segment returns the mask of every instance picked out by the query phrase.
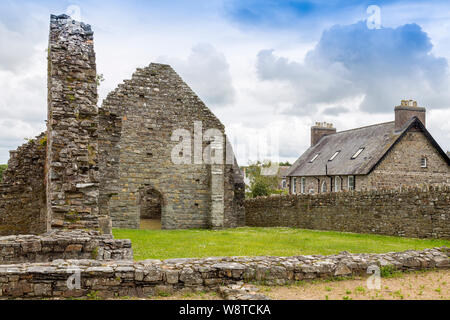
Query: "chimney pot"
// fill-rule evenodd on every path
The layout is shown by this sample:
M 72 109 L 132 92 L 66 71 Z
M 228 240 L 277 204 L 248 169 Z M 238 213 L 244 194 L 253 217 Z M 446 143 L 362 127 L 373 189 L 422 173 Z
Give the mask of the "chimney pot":
M 314 127 L 313 125 L 311 128 L 311 146 L 313 146 L 324 136 L 336 133 L 336 128 L 334 128 L 332 123 L 322 122 L 316 122 Z
M 403 128 L 406 123 L 414 117 L 416 117 L 421 121 L 424 126 L 426 125 L 426 109 L 422 107 L 418 107 L 417 102 L 413 100 L 401 100 L 401 104 L 395 107 L 395 131 L 399 131 Z

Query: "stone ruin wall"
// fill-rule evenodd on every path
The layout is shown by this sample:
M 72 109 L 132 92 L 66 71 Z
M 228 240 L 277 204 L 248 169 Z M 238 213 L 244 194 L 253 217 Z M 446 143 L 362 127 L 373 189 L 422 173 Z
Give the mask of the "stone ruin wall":
M 169 65 L 151 64 L 149 67 L 138 69 L 133 76 L 108 95 L 99 111 L 100 119 L 100 196 L 101 210 L 109 211 L 114 227 L 125 228 L 139 228 L 140 218 L 140 194 L 149 190 L 155 190 L 162 195 L 162 225 L 164 229 L 185 228 L 232 227 L 243 225 L 243 190 L 241 193 L 234 165 L 185 164 L 174 164 L 171 159 L 172 150 L 180 141 L 171 141 L 172 134 L 178 129 L 186 129 L 194 142 L 194 123 L 201 120 L 203 134 L 208 129 L 217 129 L 224 133 L 224 127 L 220 122 L 183 81 Z M 209 143 L 202 141 L 203 150 Z M 225 140 L 220 149 L 226 150 Z M 192 145 L 192 160 L 194 159 L 194 145 Z M 218 207 L 213 207 L 216 200 Z
M 4 265 L 24 263 L 30 263 L 49 262 L 62 259 L 80 259 L 103 260 L 133 260 L 133 253 L 130 240 L 125 239 L 121 240 L 113 239 L 112 235 L 102 235 L 95 231 L 74 230 L 70 231 L 62 231 L 54 230 L 41 235 L 17 235 L 0 237 L 0 265 Z
M 39 234 L 47 231 L 47 220 L 44 178 L 45 174 L 46 134 L 42 134 L 20 147 L 15 151 L 11 151 L 11 156 L 8 163 L 8 167 L 4 172 L 3 179 L 0 183 L 0 235 L 21 234 Z
M 187 129 L 194 138 L 194 121 L 202 121 L 203 133 L 212 127 L 224 133 L 224 127 L 220 122 L 173 70 L 170 66 L 155 64 L 143 69 L 138 69 L 131 79 L 126 81 L 108 96 L 99 112 L 97 108 L 97 75 L 91 26 L 73 20 L 65 15 L 57 16 L 51 15 L 48 66 L 48 116 L 46 146 L 33 145 L 13 156 L 10 171 L 28 170 L 25 182 L 18 179 L 14 184 L 14 191 L 7 185 L 17 177 L 14 173 L 8 181 L 8 171 L 1 187 L 0 218 L 3 234 L 26 233 L 40 233 L 53 229 L 81 229 L 100 230 L 106 233 L 111 233 L 111 216 L 116 227 L 138 228 L 140 217 L 139 194 L 153 189 L 162 194 L 162 222 L 164 228 L 184 228 L 231 227 L 244 225 L 244 185 L 237 165 L 221 165 L 197 164 L 174 165 L 171 161 L 171 149 L 180 142 L 171 142 L 172 132 L 177 129 Z M 36 171 L 27 162 L 29 157 L 42 160 L 35 163 Z M 22 192 L 26 185 L 33 185 L 32 192 Z M 229 148 L 233 157 L 231 148 L 224 142 L 219 151 Z M 202 141 L 203 148 L 207 147 L 208 142 Z
M 226 285 L 232 290 L 240 284 L 254 282 L 269 285 L 280 285 L 291 284 L 297 281 L 305 281 L 317 279 L 331 279 L 335 277 L 368 276 L 368 267 L 373 266 L 383 267 L 388 266 L 400 271 L 432 269 L 450 269 L 449 249 L 444 247 L 418 251 L 378 254 L 352 254 L 344 252 L 329 256 L 315 255 L 287 257 L 215 257 L 203 259 L 190 259 L 148 260 L 136 262 L 126 261 L 60 260 L 47 263 L 8 265 L 0 265 L 0 299 L 19 298 L 62 298 L 85 297 L 94 293 L 100 298 L 139 297 L 157 296 L 162 293 L 191 292 L 214 290 L 225 294 L 224 298 L 229 298 Z M 80 277 L 79 288 L 70 288 L 67 284 L 77 271 Z M 237 292 L 243 299 L 247 296 L 247 292 Z
M 264 197 L 245 200 L 246 214 L 246 225 L 258 227 L 295 227 L 307 229 L 376 234 L 421 238 L 435 238 L 450 239 L 450 185 L 433 185 L 435 186 L 412 187 L 395 190 L 361 191 L 332 193 L 313 195 L 295 195 Z
M 98 145 L 97 80 L 95 54 L 93 44 L 93 33 L 90 26 L 73 20 L 63 14 L 62 16 L 51 16 L 48 64 L 48 115 L 47 176 L 46 174 L 48 217 L 52 228 L 75 228 L 100 229 L 98 204 L 99 190 Z

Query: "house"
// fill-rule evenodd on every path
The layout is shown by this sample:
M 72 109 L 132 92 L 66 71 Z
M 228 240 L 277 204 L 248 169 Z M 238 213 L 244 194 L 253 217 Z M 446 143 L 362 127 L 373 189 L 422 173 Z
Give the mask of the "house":
M 311 146 L 291 167 L 287 174 L 290 194 L 305 193 L 317 193 L 338 192 L 344 190 L 365 190 L 385 188 L 397 188 L 403 185 L 416 185 L 422 183 L 450 183 L 450 158 L 436 142 L 426 128 L 426 108 L 418 107 L 416 101 L 410 100 L 402 100 L 400 106 L 395 107 L 395 121 L 367 126 L 339 132 L 330 123 L 317 123 L 311 129 Z

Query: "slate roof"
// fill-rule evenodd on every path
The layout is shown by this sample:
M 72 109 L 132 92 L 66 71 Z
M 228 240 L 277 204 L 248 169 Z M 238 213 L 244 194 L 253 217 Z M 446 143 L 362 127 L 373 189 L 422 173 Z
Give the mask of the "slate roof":
M 308 149 L 291 167 L 287 175 L 292 176 L 356 175 L 367 175 L 380 162 L 387 153 L 403 136 L 411 127 L 417 127 L 423 131 L 425 135 L 441 154 L 450 166 L 450 159 L 434 140 L 422 124 L 418 118 L 414 117 L 405 124 L 402 130 L 395 132 L 395 123 L 391 122 L 383 123 L 339 132 L 323 137 L 313 146 Z M 361 148 L 365 148 L 355 160 L 350 158 Z M 328 161 L 337 151 L 341 151 L 332 161 Z M 311 163 L 310 161 L 316 154 L 320 155 Z

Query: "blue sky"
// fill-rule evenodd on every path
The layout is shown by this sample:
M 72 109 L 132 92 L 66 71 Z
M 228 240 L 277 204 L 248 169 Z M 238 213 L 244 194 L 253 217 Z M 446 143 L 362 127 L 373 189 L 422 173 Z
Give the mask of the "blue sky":
M 50 14 L 70 13 L 93 26 L 98 70 L 106 79 L 99 88 L 100 101 L 124 79 L 129 78 L 135 69 L 156 62 L 170 63 L 226 125 L 228 135 L 232 138 L 240 164 L 246 164 L 249 159 L 272 157 L 270 152 L 256 154 L 252 147 L 256 140 L 277 137 L 275 145 L 281 160 L 295 160 L 309 145 L 309 127 L 317 121 L 331 122 L 340 130 L 393 120 L 393 109 L 402 99 L 411 98 L 427 108 L 427 127 L 444 150 L 450 150 L 450 82 L 448 62 L 450 58 L 450 4 L 445 1 L 294 1 L 219 0 L 203 1 L 42 1 L 2 0 L 0 4 L 0 110 L 0 164 L 8 160 L 8 152 L 24 142 L 24 138 L 36 136 L 45 129 L 46 109 L 46 49 Z M 369 29 L 365 20 L 372 14 L 366 10 L 371 4 L 380 7 L 380 29 Z

